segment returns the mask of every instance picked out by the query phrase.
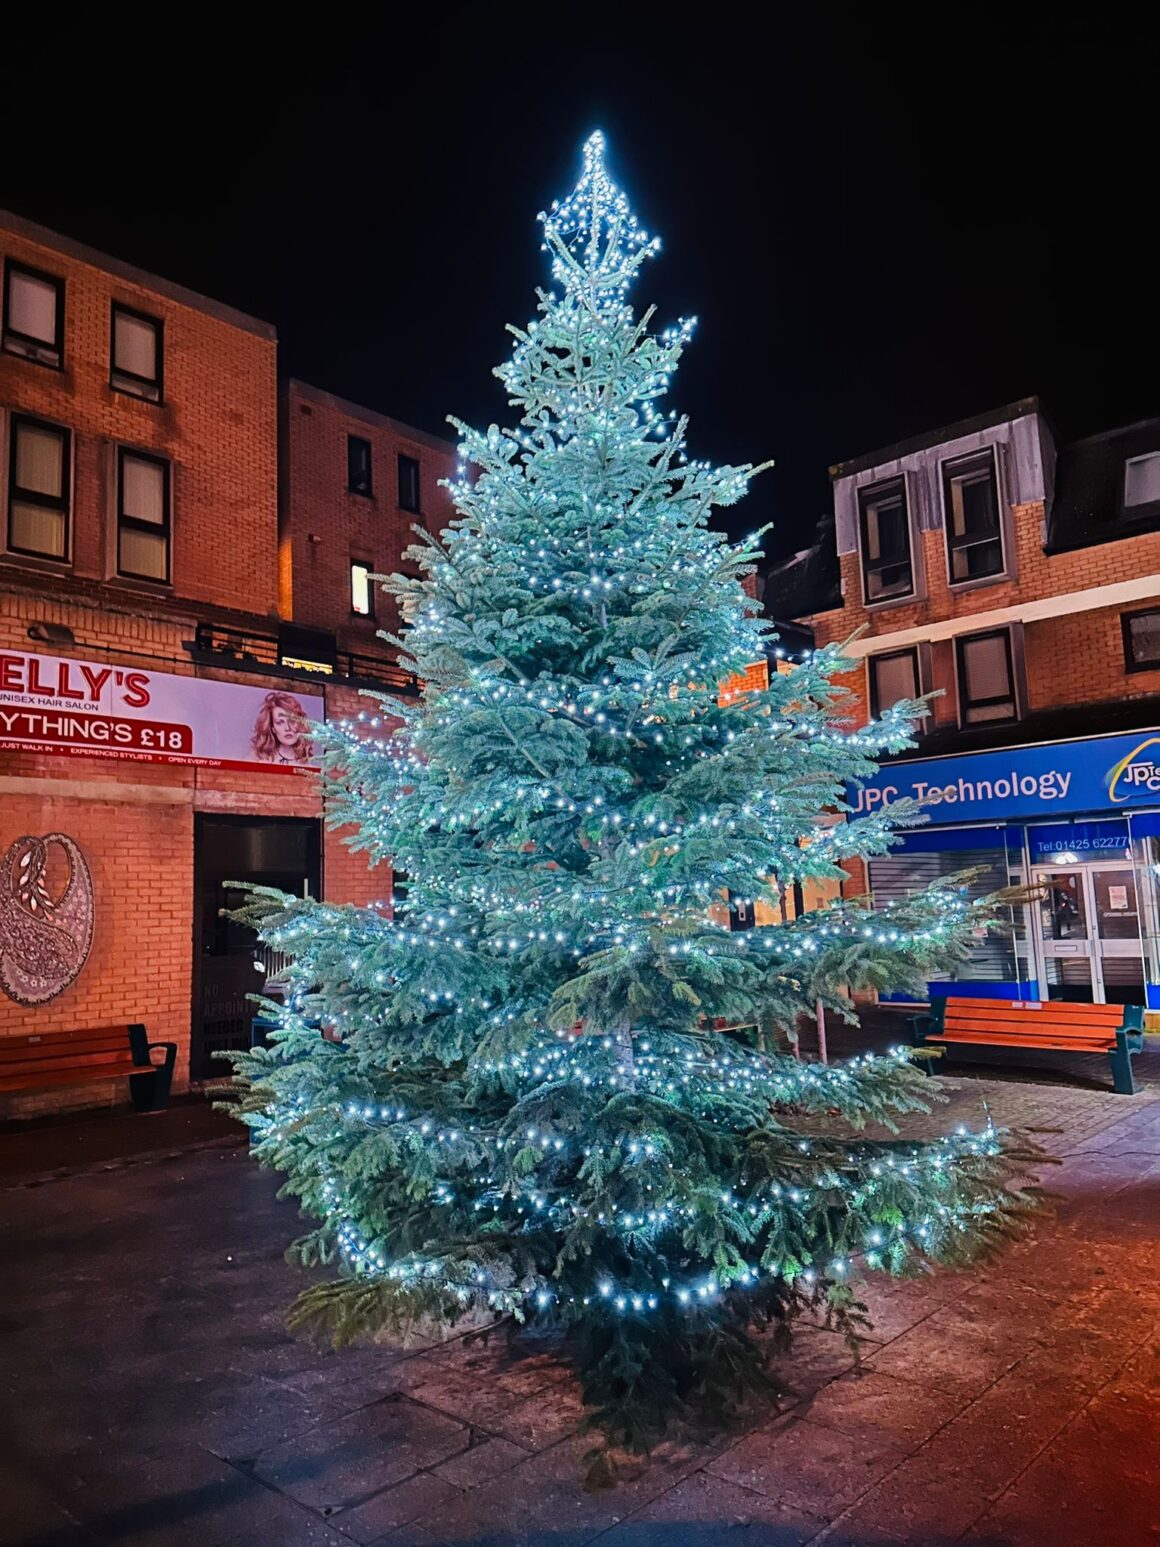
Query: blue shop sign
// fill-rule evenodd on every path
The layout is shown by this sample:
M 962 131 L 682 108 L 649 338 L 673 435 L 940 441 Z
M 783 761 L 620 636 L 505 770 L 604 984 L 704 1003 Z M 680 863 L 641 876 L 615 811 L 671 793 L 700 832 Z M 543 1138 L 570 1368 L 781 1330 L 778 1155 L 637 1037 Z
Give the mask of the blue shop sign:
M 1121 819 L 1089 822 L 1065 822 L 1051 825 L 1031 826 L 1026 831 L 1031 864 L 1074 863 L 1081 860 L 1130 858 L 1128 821 Z
M 1128 734 L 1014 748 L 935 759 L 921 759 L 884 765 L 871 780 L 846 786 L 851 816 L 867 815 L 909 796 L 924 803 L 932 823 L 1056 817 L 1067 813 L 1113 810 L 1160 804 L 1160 730 L 1144 730 Z

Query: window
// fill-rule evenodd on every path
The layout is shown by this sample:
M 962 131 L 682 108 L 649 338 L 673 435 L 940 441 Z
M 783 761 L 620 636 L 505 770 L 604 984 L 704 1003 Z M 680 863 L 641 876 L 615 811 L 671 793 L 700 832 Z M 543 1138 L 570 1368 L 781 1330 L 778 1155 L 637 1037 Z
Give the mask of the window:
M 49 366 L 60 367 L 63 359 L 64 281 L 53 276 L 10 261 L 5 266 L 4 289 L 3 346 L 5 350 Z
M 110 365 L 110 384 L 115 390 L 159 403 L 162 396 L 163 328 L 161 321 L 134 311 L 117 303 L 113 303 L 112 313 Z
M 371 565 L 361 562 L 352 562 L 351 567 L 351 609 L 353 613 L 368 617 L 373 616 L 373 590 L 370 579 L 372 572 Z
M 8 490 L 8 549 L 18 553 L 68 562 L 70 540 L 70 433 L 67 429 L 15 414 L 11 421 Z
M 121 447 L 117 453 L 117 571 L 120 576 L 166 583 L 170 580 L 170 467 L 168 462 L 155 456 Z
M 914 589 L 908 513 L 904 480 L 898 480 L 861 491 L 859 497 L 864 596 L 867 603 L 912 595 Z
M 348 491 L 368 497 L 372 496 L 372 455 L 370 442 L 364 438 L 351 435 L 348 439 Z
M 903 699 L 916 699 L 920 694 L 920 675 L 917 649 L 910 648 L 869 656 L 868 661 L 871 711 L 874 716 L 878 716 Z
M 401 454 L 398 457 L 398 504 L 401 509 L 416 513 L 420 512 L 420 465 L 417 459 Z
M 964 725 L 1010 721 L 1018 717 L 1011 635 L 1006 628 L 961 638 L 957 641 L 960 723 Z
M 1122 622 L 1126 668 L 1129 672 L 1154 669 L 1160 669 L 1160 610 L 1152 609 L 1122 615 Z
M 994 451 L 989 449 L 983 453 L 943 464 L 944 507 L 950 583 L 957 584 L 1003 574 L 1004 566 L 1001 515 Z
M 1125 464 L 1123 506 L 1128 509 L 1160 502 L 1160 450 L 1128 459 Z

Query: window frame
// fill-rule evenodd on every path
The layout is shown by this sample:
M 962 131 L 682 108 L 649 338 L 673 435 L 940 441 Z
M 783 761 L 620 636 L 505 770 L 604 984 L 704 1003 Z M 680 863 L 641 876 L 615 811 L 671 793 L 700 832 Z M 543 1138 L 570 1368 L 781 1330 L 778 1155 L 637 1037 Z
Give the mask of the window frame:
M 917 644 L 884 651 L 869 653 L 866 658 L 867 666 L 867 684 L 868 700 L 872 717 L 877 720 L 884 711 L 880 704 L 877 685 L 877 678 L 873 663 L 906 655 L 912 657 L 914 668 L 914 678 L 916 686 L 916 697 L 921 696 L 925 690 L 923 676 L 923 664 L 920 648 Z
M 1128 475 L 1128 468 L 1133 464 L 1160 458 L 1160 450 L 1155 449 L 1124 458 L 1120 490 L 1120 508 L 1125 518 L 1130 520 L 1148 516 L 1160 510 L 1160 499 L 1143 500 L 1129 505 L 1126 498 Z
M 361 619 L 376 620 L 374 588 L 371 582 L 371 576 L 375 573 L 374 565 L 368 561 L 352 559 L 349 565 L 349 591 L 351 616 Z M 360 611 L 354 604 L 354 570 L 361 570 L 365 572 L 368 602 L 367 611 Z
M 1014 639 L 1010 626 L 1002 625 L 993 628 L 955 636 L 955 676 L 958 701 L 958 724 L 961 729 L 988 728 L 1018 723 L 1022 716 L 1022 699 Z M 969 700 L 967 696 L 966 656 L 963 646 L 969 643 L 992 637 L 1004 638 L 1009 686 L 1009 693 L 988 699 Z M 969 710 L 1009 702 L 1013 705 L 1011 716 L 971 720 L 968 716 Z
M 398 508 L 402 511 L 417 515 L 422 513 L 421 459 L 402 452 L 397 452 L 397 482 Z M 404 463 L 414 468 L 414 480 L 415 502 L 413 506 L 403 501 L 403 473 Z
M 134 446 L 118 444 L 115 449 L 115 504 L 114 557 L 116 578 L 154 586 L 171 586 L 173 566 L 173 468 L 169 459 Z M 126 456 L 160 465 L 164 471 L 164 523 L 161 528 L 155 523 L 124 513 L 124 461 Z M 161 531 L 165 537 L 166 571 L 164 580 L 152 575 L 142 575 L 122 568 L 121 535 L 124 529 L 144 532 L 156 536 Z
M 6 499 L 5 524 L 5 553 L 54 565 L 70 566 L 72 562 L 73 433 L 70 427 L 15 410 L 8 413 Z M 64 552 L 60 556 L 22 547 L 12 540 L 12 503 L 17 494 L 17 434 L 21 424 L 47 430 L 63 438 L 62 495 L 59 502 L 37 491 L 20 489 L 19 494 L 20 501 L 48 509 L 62 511 L 64 518 Z
M 372 499 L 374 487 L 373 466 L 373 444 L 369 438 L 347 432 L 347 492 L 362 498 Z M 352 481 L 353 465 L 353 449 L 356 443 L 366 448 L 366 469 L 367 475 L 365 488 L 356 487 Z
M 112 390 L 156 406 L 164 403 L 164 320 L 117 300 L 111 300 L 110 311 L 109 383 Z M 155 330 L 157 373 L 155 379 L 145 379 L 116 365 L 116 340 L 117 318 L 119 313 L 150 325 Z M 144 387 L 155 389 L 156 397 L 147 392 L 135 390 L 133 386 L 123 385 L 125 381 L 138 382 Z
M 1134 656 L 1131 624 L 1133 619 L 1145 616 L 1160 616 L 1160 605 L 1136 609 L 1121 614 L 1121 622 L 1124 652 L 1125 671 L 1130 674 L 1145 671 L 1160 671 L 1160 659 L 1153 662 L 1138 662 Z
M 3 313 L 0 325 L 0 345 L 6 353 L 50 369 L 64 370 L 65 279 L 14 258 L 6 257 L 4 263 L 3 294 Z M 11 278 L 15 272 L 51 285 L 56 293 L 55 324 L 55 337 L 51 345 L 22 333 L 12 327 L 10 321 L 11 299 Z M 29 351 L 51 351 L 56 354 L 56 359 L 44 359 Z M 26 346 L 25 348 L 12 348 L 9 342 L 10 338 Z
M 997 447 L 994 444 L 940 461 L 939 465 L 946 569 L 948 586 L 956 591 L 997 582 L 1009 577 L 1005 506 L 1002 495 Z M 996 513 L 996 534 L 999 545 L 1000 567 L 990 573 L 954 579 L 953 560 L 956 549 L 980 545 L 963 540 L 956 545 L 952 539 L 951 517 L 952 513 L 951 486 L 958 470 L 965 469 L 972 463 L 981 465 L 985 460 L 989 463 Z M 993 543 L 993 537 L 982 540 Z
M 857 490 L 858 539 L 863 603 L 868 609 L 879 608 L 914 600 L 918 594 L 918 580 L 916 550 L 911 514 L 910 492 L 905 472 L 894 476 L 861 486 Z M 902 509 L 907 542 L 907 561 L 910 575 L 908 589 L 877 597 L 871 596 L 869 584 L 868 535 L 868 507 L 873 500 L 895 491 L 901 493 Z M 876 565 L 879 570 L 894 566 L 879 560 Z

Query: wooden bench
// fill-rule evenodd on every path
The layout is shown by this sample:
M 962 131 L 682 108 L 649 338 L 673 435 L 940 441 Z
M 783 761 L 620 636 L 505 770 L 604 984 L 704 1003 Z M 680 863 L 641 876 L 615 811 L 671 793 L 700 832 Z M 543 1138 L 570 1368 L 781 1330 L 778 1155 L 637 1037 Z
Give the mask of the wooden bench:
M 911 1018 L 913 1046 L 968 1045 L 1079 1053 L 1107 1053 L 1117 1094 L 1134 1094 L 1131 1055 L 1143 1049 L 1143 1007 L 1058 1001 L 1040 1002 L 958 997 L 932 998 L 930 1014 Z
M 149 1042 L 143 1023 L 119 1026 L 0 1037 L 0 1096 L 128 1078 L 134 1107 L 143 1112 L 159 1111 L 167 1107 L 178 1044 L 170 1042 Z M 154 1063 L 150 1055 L 159 1049 L 165 1054 L 162 1062 Z

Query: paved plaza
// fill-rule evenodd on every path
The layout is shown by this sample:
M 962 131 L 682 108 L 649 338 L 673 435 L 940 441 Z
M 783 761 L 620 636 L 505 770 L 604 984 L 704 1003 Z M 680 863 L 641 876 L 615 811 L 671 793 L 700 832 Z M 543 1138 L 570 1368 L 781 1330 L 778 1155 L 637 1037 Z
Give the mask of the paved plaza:
M 8 1428 L 0 1453 L 0 1542 L 7 1547 L 268 1547 L 575 1547 L 595 1541 L 603 1547 L 899 1547 L 1073 1547 L 1160 1542 L 1160 1085 L 1147 1078 L 1133 1099 L 1097 1088 L 1087 1082 L 963 1076 L 938 1081 L 950 1104 L 907 1129 L 916 1134 L 985 1118 L 1024 1125 L 1061 1161 L 1045 1178 L 1061 1200 L 1057 1217 L 976 1277 L 946 1274 L 873 1292 L 874 1330 L 858 1368 L 836 1334 L 807 1329 L 778 1367 L 783 1397 L 749 1429 L 704 1447 L 670 1447 L 613 1491 L 585 1492 L 577 1388 L 549 1342 L 534 1343 L 524 1357 L 461 1341 L 411 1350 L 356 1348 L 331 1356 L 291 1339 L 281 1318 L 302 1277 L 281 1259 L 296 1217 L 235 1138 L 181 1112 L 134 1121 L 137 1146 L 154 1121 L 157 1148 L 118 1157 L 109 1141 L 76 1142 L 67 1126 L 14 1138 L 0 1200 L 6 1246 L 0 1266 L 0 1379 Z M 49 1135 L 64 1171 L 31 1166 Z

